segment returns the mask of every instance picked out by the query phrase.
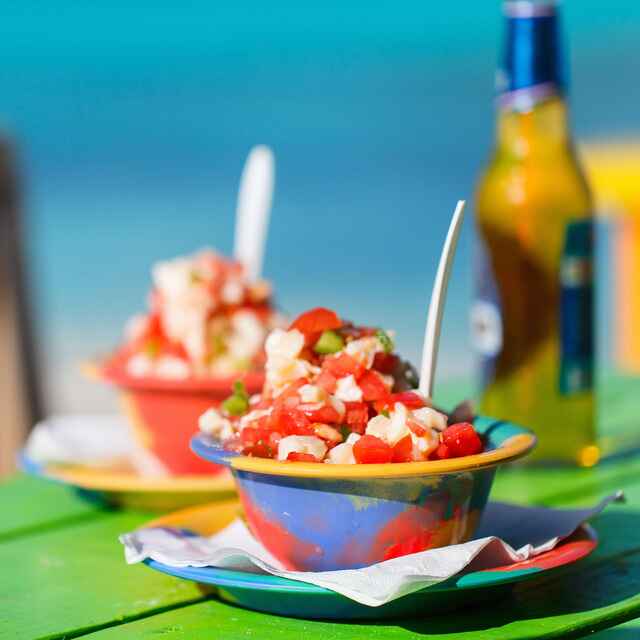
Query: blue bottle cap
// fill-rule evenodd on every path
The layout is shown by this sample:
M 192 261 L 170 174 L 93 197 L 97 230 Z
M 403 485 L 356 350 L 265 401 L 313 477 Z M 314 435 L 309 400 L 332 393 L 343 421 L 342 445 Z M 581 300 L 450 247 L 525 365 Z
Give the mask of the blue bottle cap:
M 563 94 L 565 78 L 560 47 L 558 10 L 555 2 L 533 2 L 529 0 L 515 0 L 504 3 L 503 9 L 506 20 L 506 33 L 503 63 L 496 80 L 497 88 L 502 101 L 518 101 L 524 94 L 531 100 L 536 101 L 550 95 Z

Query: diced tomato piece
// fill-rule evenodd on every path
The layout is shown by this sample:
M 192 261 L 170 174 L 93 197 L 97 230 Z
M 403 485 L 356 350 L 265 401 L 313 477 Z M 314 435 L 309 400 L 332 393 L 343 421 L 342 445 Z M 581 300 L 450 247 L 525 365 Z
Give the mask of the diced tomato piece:
M 301 404 L 301 398 L 296 394 L 291 394 L 280 399 L 279 405 L 287 409 L 294 409 Z
M 388 393 L 383 397 L 375 401 L 374 407 L 377 413 L 381 413 L 382 411 L 392 409 L 395 403 L 400 403 L 409 409 L 416 409 L 426 406 L 425 402 L 417 393 L 409 391 L 393 393 Z
M 378 373 L 368 370 L 358 379 L 358 385 L 362 391 L 364 401 L 375 401 L 380 400 L 388 396 L 388 389 Z
M 147 316 L 147 325 L 144 333 L 146 338 L 154 338 L 163 337 L 164 333 L 161 322 L 160 313 L 155 312 Z
M 244 428 L 243 431 L 247 428 L 258 429 L 269 431 L 271 430 L 271 421 L 270 416 L 264 415 L 250 421 L 247 427 Z
M 334 311 L 321 307 L 317 307 L 301 314 L 290 325 L 289 329 L 296 329 L 306 335 L 313 334 L 318 334 L 326 330 L 336 329 L 342 326 L 343 322 Z
M 244 447 L 250 447 L 254 445 L 257 440 L 258 436 L 258 429 L 251 427 L 245 427 L 240 433 L 241 442 Z
M 464 422 L 451 425 L 442 432 L 442 441 L 448 448 L 450 453 L 450 457 L 461 457 L 480 453 L 483 449 L 483 445 L 481 439 L 475 431 L 472 424 Z
M 344 420 L 352 431 L 359 434 L 363 434 L 369 419 L 369 411 L 365 402 L 346 402 L 345 405 L 346 410 Z
M 337 380 L 335 376 L 331 373 L 329 371 L 323 370 L 315 381 L 315 385 L 323 389 L 329 393 L 335 393 L 337 386 Z
M 441 444 L 430 454 L 430 459 L 438 460 L 439 459 L 447 459 L 452 457 L 449 448 L 446 444 Z
M 301 404 L 298 409 L 302 413 L 313 422 L 329 424 L 339 423 L 340 419 L 340 415 L 332 405 L 324 405 L 319 408 L 307 409 L 307 405 Z
M 311 421 L 301 412 L 297 410 L 282 409 L 272 414 L 272 423 L 274 430 L 287 435 L 313 435 L 313 429 L 311 426 Z
M 413 444 L 411 436 L 407 435 L 396 443 L 393 448 L 393 455 L 392 462 L 410 462 L 412 459 Z
M 393 457 L 393 449 L 381 439 L 371 435 L 364 435 L 353 445 L 353 453 L 357 463 L 364 464 L 388 463 L 392 461 Z
M 373 364 L 373 369 L 388 375 L 393 373 L 397 366 L 399 359 L 395 354 L 380 352 L 375 354 Z
M 313 455 L 308 453 L 294 452 L 290 452 L 287 456 L 287 461 L 298 462 L 310 462 L 317 463 L 321 461 Z
M 269 458 L 273 458 L 276 456 L 277 448 L 274 449 L 269 443 L 268 440 L 259 440 L 252 448 L 250 452 L 245 452 L 245 453 L 254 457 Z
M 415 409 L 425 407 L 426 403 L 422 397 L 416 393 L 411 391 L 406 391 L 397 393 L 391 394 L 390 399 L 391 404 L 398 402 L 404 404 L 409 409 Z
M 277 450 L 277 444 L 275 447 L 271 441 L 271 434 L 268 430 L 250 427 L 246 427 L 240 432 L 240 437 L 242 446 L 242 450 L 245 455 L 270 458 L 274 457 Z
M 345 377 L 352 374 L 357 380 L 366 371 L 365 367 L 353 357 L 346 353 L 342 352 L 337 356 L 328 357 L 323 361 L 322 370 L 327 371 L 337 378 Z

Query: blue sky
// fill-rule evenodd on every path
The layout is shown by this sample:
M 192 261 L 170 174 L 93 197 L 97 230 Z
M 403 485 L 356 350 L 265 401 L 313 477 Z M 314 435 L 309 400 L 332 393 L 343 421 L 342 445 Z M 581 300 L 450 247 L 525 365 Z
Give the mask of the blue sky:
M 1 86 L 0 117 L 20 146 L 28 188 L 28 248 L 38 321 L 39 347 L 46 364 L 49 407 L 56 410 L 85 410 L 110 406 L 110 399 L 82 381 L 73 363 L 117 342 L 125 318 L 143 305 L 151 261 L 208 245 L 230 251 L 237 180 L 250 146 L 261 141 L 274 147 L 279 170 L 265 270 L 276 283 L 279 303 L 291 313 L 322 302 L 357 320 L 397 328 L 400 347 L 414 358 L 418 352 L 427 300 L 450 213 L 458 197 L 472 197 L 474 181 L 488 154 L 493 134 L 493 76 L 501 32 L 499 2 L 460 0 L 456 3 L 392 2 L 259 3 L 155 2 L 37 3 L 25 0 L 6 10 L 0 30 Z M 567 0 L 565 27 L 570 40 L 573 119 L 579 139 L 618 137 L 638 132 L 639 71 L 640 4 L 616 0 L 604 6 L 594 0 Z M 467 340 L 472 222 L 469 218 L 462 237 L 446 313 L 441 375 L 462 376 L 472 369 Z

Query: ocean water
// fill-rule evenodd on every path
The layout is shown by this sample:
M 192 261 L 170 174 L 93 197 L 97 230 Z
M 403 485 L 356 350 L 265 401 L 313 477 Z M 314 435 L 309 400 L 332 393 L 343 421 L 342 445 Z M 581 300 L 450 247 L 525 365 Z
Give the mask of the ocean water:
M 457 198 L 472 198 L 474 181 L 489 152 L 493 133 L 493 79 L 501 32 L 499 2 L 461 0 L 457 3 L 393 2 L 262 3 L 154 2 L 38 3 L 26 0 L 4 10 L 0 34 L 0 118 L 19 146 L 27 185 L 27 247 L 48 411 L 102 410 L 114 406 L 111 393 L 81 379 L 77 363 L 116 344 L 126 317 L 144 307 L 151 262 L 208 245 L 230 252 L 238 178 L 247 152 L 254 143 L 269 143 L 277 157 L 277 184 L 264 273 L 275 281 L 279 305 L 291 314 L 317 304 L 333 307 L 346 317 L 397 329 L 399 349 L 417 360 L 429 294 L 448 221 Z M 580 140 L 622 137 L 640 133 L 637 106 L 640 102 L 640 4 L 633 2 L 586 0 L 566 0 L 565 23 L 571 46 L 573 124 Z M 447 303 L 439 372 L 443 378 L 468 375 L 472 368 L 467 335 L 467 311 L 471 293 L 472 218 L 467 216 Z M 602 243 L 602 263 L 607 268 L 607 245 Z M 608 330 L 600 331 L 606 355 Z

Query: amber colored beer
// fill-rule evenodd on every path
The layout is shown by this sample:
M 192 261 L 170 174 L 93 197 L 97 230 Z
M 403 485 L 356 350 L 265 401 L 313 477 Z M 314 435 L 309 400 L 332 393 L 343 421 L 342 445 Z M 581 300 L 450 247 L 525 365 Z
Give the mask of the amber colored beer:
M 590 194 L 571 141 L 559 53 L 557 9 L 554 3 L 517 2 L 506 3 L 507 41 L 497 119 L 496 145 L 489 163 L 479 182 L 476 198 L 476 219 L 480 242 L 476 295 L 471 318 L 475 345 L 478 350 L 482 388 L 480 409 L 483 414 L 508 419 L 534 429 L 540 440 L 534 459 L 592 465 L 600 455 L 595 442 L 593 375 L 594 338 L 593 331 L 593 215 Z

